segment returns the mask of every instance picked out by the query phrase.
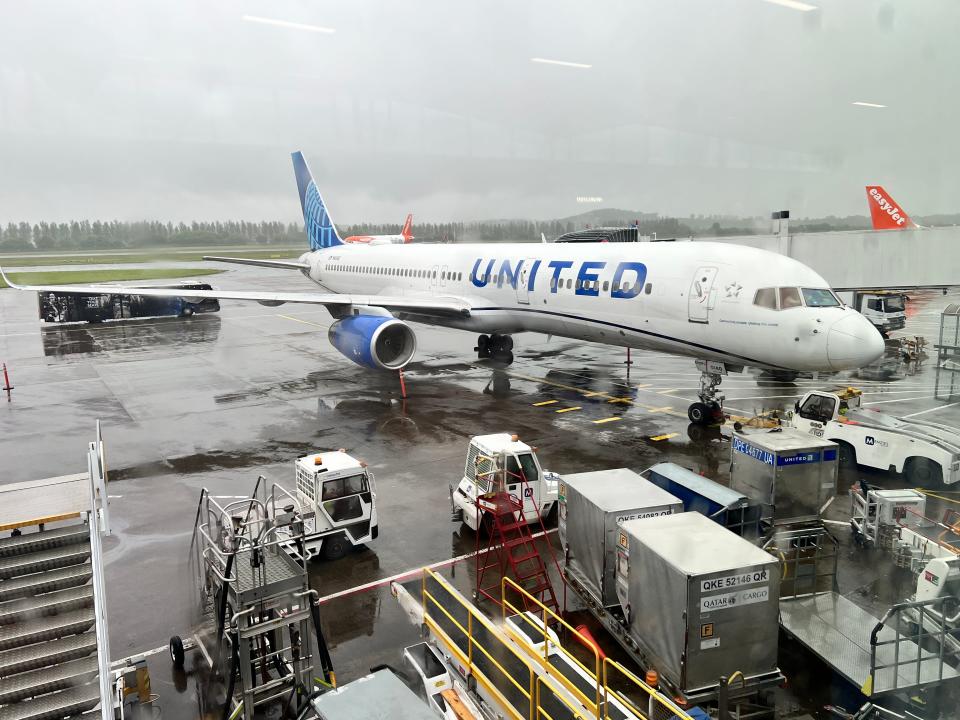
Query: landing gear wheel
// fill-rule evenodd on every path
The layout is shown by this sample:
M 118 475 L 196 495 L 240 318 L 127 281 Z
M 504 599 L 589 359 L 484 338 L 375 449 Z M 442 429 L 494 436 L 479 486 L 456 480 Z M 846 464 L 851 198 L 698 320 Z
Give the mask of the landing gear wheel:
M 331 561 L 343 558 L 349 551 L 351 547 L 344 535 L 340 533 L 324 539 L 321 550 L 321 553 L 326 560 Z
M 491 357 L 491 337 L 485 334 L 482 334 L 478 336 L 477 345 L 475 349 L 478 354 L 478 358 L 483 359 Z
M 184 665 L 185 655 L 184 647 L 182 639 L 178 636 L 172 636 L 169 641 L 169 651 L 171 659 L 175 668 L 183 668 Z
M 511 336 L 507 335 L 497 335 L 496 338 L 495 352 L 501 352 L 506 353 L 512 351 L 514 344 Z
M 704 426 L 709 425 L 713 416 L 713 410 L 705 403 L 698 402 L 690 405 L 688 409 L 688 418 L 693 424 Z

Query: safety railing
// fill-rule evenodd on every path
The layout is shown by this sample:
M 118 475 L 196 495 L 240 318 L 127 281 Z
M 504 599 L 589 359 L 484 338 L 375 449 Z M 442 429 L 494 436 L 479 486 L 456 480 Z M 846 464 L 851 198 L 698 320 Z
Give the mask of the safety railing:
M 106 488 L 105 466 L 100 424 L 97 420 L 95 441 L 89 444 L 87 461 L 89 481 L 89 507 L 88 526 L 90 537 L 94 613 L 97 644 L 98 679 L 100 692 L 100 712 L 101 720 L 114 720 L 114 702 L 113 681 L 110 669 L 110 648 L 105 589 L 101 532 L 109 534 L 109 519 L 107 513 L 108 499 Z
M 876 690 L 881 688 L 885 691 L 916 687 L 941 682 L 944 678 L 946 661 L 951 659 L 950 644 L 960 640 L 960 629 L 956 626 L 960 618 L 960 611 L 951 606 L 954 613 L 951 617 L 946 605 L 955 602 L 952 597 L 941 597 L 929 600 L 899 603 L 891 607 L 874 627 L 870 636 L 871 670 L 863 693 L 868 697 Z M 886 648 L 892 648 L 892 659 L 889 652 L 881 652 Z M 910 632 L 901 632 L 905 626 Z M 948 670 L 948 678 L 954 675 Z M 926 650 L 935 647 L 936 651 Z
M 781 563 L 780 601 L 799 598 L 837 590 L 837 574 L 839 542 L 822 527 L 813 527 L 794 530 L 779 531 L 763 545 L 763 549 L 779 558 Z
M 645 682 L 621 664 L 600 655 L 597 646 L 553 611 L 509 578 L 503 578 L 501 607 L 505 621 L 508 617 L 521 622 L 530 635 L 526 637 L 524 632 L 517 633 L 507 624 L 511 636 L 538 663 L 555 685 L 559 685 L 583 704 L 588 713 L 585 717 L 607 720 L 621 715 L 610 715 L 611 706 L 645 720 L 689 719 L 689 715 L 668 697 Z M 571 669 L 579 668 L 582 677 L 590 679 L 592 697 L 588 697 L 550 657 L 554 652 L 558 652 Z M 562 629 L 586 651 L 588 658 L 592 657 L 593 670 L 556 639 L 554 628 Z M 515 604 L 507 598 L 510 593 L 522 596 L 523 603 Z M 537 615 L 526 609 L 531 605 L 537 608 Z
M 421 598 L 424 623 L 433 635 L 443 642 L 465 672 L 506 715 L 514 720 L 529 720 L 591 717 L 569 699 L 551 678 L 542 678 L 535 670 L 533 663 L 502 635 L 502 631 L 438 575 L 429 569 L 424 569 L 421 584 Z M 555 708 L 561 708 L 562 714 L 558 713 Z

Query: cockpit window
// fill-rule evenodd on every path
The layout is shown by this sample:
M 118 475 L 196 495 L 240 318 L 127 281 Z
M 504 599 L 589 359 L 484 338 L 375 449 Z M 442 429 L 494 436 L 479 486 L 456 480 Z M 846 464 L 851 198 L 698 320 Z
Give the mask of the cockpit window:
M 798 289 L 793 287 L 779 288 L 780 310 L 803 306 L 802 305 L 801 297 Z
M 819 289 L 803 288 L 802 291 L 804 303 L 807 307 L 836 307 L 842 305 L 830 289 Z
M 777 309 L 776 290 L 775 288 L 762 288 L 756 291 L 754 302 L 755 305 L 775 310 Z

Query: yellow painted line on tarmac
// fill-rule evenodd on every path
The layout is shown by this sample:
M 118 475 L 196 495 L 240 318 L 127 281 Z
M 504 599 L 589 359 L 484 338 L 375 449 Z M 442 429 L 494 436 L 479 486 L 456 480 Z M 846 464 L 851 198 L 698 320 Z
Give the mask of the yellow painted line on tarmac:
M 622 420 L 621 416 L 612 416 L 609 417 L 592 421 L 595 424 L 603 424 Z
M 675 433 L 671 433 L 655 436 L 651 436 L 649 439 L 652 441 L 661 441 L 676 437 L 679 433 L 673 432 Z
M 608 400 L 608 403 L 616 403 L 629 404 L 633 404 L 633 399 L 629 397 L 613 397 Z
M 602 392 L 598 391 L 582 391 L 583 398 L 584 397 L 591 397 L 603 394 Z
M 960 504 L 960 500 L 953 498 L 949 498 L 939 494 L 920 488 L 915 488 L 915 490 L 928 497 L 932 497 L 956 504 Z
M 552 400 L 548 400 L 535 403 L 531 405 L 535 407 L 539 407 L 554 404 L 560 401 L 553 399 Z
M 562 408 L 554 411 L 557 413 L 565 413 L 573 411 L 577 411 L 582 409 L 581 406 L 574 406 L 572 407 Z
M 278 317 L 282 318 L 325 329 L 327 328 L 327 326 L 316 323 L 298 318 L 292 316 L 281 314 L 277 314 Z
M 648 411 L 653 412 L 664 412 L 672 410 L 672 406 L 663 406 L 661 407 L 647 407 Z

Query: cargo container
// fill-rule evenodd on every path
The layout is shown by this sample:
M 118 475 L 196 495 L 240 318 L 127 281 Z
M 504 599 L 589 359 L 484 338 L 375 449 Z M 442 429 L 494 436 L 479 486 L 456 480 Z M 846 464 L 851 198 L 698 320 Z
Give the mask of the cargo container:
M 562 477 L 559 495 L 559 532 L 565 552 L 565 562 L 568 573 L 576 574 L 584 587 L 591 593 L 593 601 L 608 607 L 618 605 L 615 584 L 615 568 L 618 525 L 626 520 L 683 512 L 683 504 L 679 499 L 629 469 L 622 468 L 568 475 Z
M 643 473 L 651 482 L 674 495 L 683 502 L 684 510 L 688 512 L 698 512 L 704 515 L 741 536 L 755 536 L 759 534 L 760 506 L 752 505 L 746 496 L 674 463 L 658 463 Z
M 781 676 L 777 666 L 779 574 L 776 558 L 697 512 L 625 521 L 618 532 L 616 589 L 630 635 L 654 669 L 681 693 L 687 697 L 715 691 L 721 676 L 729 676 L 738 669 L 743 675 L 744 687 L 763 686 L 778 681 Z
M 762 520 L 765 525 L 776 525 L 817 521 L 824 505 L 835 495 L 838 469 L 838 448 L 835 443 L 792 430 L 777 429 L 769 432 L 751 433 L 734 432 L 731 444 L 730 488 L 747 496 L 751 503 L 761 505 Z

